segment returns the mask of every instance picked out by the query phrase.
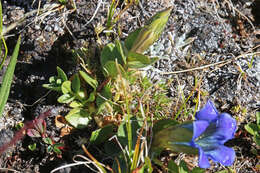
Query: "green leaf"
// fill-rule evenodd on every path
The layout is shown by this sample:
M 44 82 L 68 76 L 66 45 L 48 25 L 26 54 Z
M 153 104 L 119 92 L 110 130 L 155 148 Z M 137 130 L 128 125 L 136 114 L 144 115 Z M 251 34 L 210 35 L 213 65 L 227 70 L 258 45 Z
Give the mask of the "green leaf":
M 53 150 L 55 153 L 60 155 L 61 153 L 62 155 L 61 149 L 60 151 L 59 147 L 63 147 L 65 145 L 61 143 L 56 143 L 52 145 L 53 149 Z
M 86 110 L 82 109 L 74 108 L 76 109 L 72 109 L 65 117 L 65 118 L 70 124 L 76 128 L 83 128 L 87 126 L 89 122 L 92 118 L 88 112 Z
M 254 136 L 254 138 L 253 138 L 255 142 L 259 147 L 260 145 L 260 136 Z
M 72 81 L 71 88 L 72 86 L 72 91 L 76 93 L 78 93 L 80 90 L 80 79 L 78 74 L 75 74 Z
M 125 43 L 125 47 L 126 47 L 129 52 L 133 46 L 134 43 L 137 38 L 137 37 L 139 33 L 142 29 L 143 28 L 139 28 L 133 32 L 129 34 L 124 43 Z
M 59 155 L 62 154 L 61 150 L 58 148 L 56 147 L 54 147 L 52 148 L 55 153 Z
M 71 87 L 71 81 L 66 81 L 62 83 L 61 88 L 63 94 L 67 94 L 72 92 Z
M 149 58 L 149 57 L 142 54 L 137 53 L 133 52 L 129 52 L 128 55 L 127 59 L 128 67 L 133 68 L 142 68 L 152 64 L 159 59 L 157 58 Z
M 33 151 L 36 150 L 37 146 L 36 147 L 36 143 L 35 143 L 28 145 L 29 150 Z
M 153 137 L 152 146 L 152 150 L 154 150 L 154 152 L 161 151 L 161 149 L 167 149 L 167 148 L 177 153 L 182 152 L 189 154 L 197 154 L 198 152 L 198 150 L 196 148 L 190 147 L 186 145 L 176 144 L 177 142 L 182 143 L 186 143 L 191 141 L 193 136 L 193 132 L 192 129 L 185 128 L 185 124 L 189 124 L 193 122 L 187 122 L 185 123 L 171 126 L 163 129 L 154 133 Z
M 191 173 L 204 173 L 205 171 L 206 170 L 198 167 L 196 167 L 192 169 Z
M 103 143 L 112 136 L 114 135 L 113 128 L 115 127 L 111 125 L 108 125 L 100 129 L 93 131 L 90 138 L 90 143 L 93 145 L 99 145 Z
M 61 87 L 59 86 L 58 86 L 51 84 L 43 84 L 42 87 L 46 88 L 51 90 L 58 91 L 58 92 L 61 91 Z
M 185 161 L 181 160 L 179 167 L 179 173 L 189 173 L 189 170 L 187 166 Z
M 168 163 L 168 169 L 170 173 L 178 173 L 179 172 L 178 169 L 178 165 L 172 160 L 171 159 Z
M 159 12 L 150 19 L 146 25 L 142 28 L 137 37 L 132 45 L 131 52 L 142 53 L 150 46 L 156 41 L 157 41 L 165 27 L 171 12 L 172 8 L 173 7 L 171 7 Z
M 116 78 L 119 73 L 118 72 L 117 66 L 115 61 L 109 61 L 103 66 L 104 74 L 107 78 L 108 77 Z M 118 65 L 119 69 L 121 72 L 122 76 L 125 76 L 125 71 L 121 65 L 119 63 Z
M 120 41 L 118 40 L 116 40 L 116 44 L 115 44 L 117 52 L 119 53 L 117 53 L 118 55 L 118 62 L 121 64 L 126 64 L 126 57 L 124 52 L 123 47 Z
M 62 83 L 63 82 L 68 80 L 67 76 L 63 70 L 59 67 L 57 65 L 57 71 L 59 80 L 60 79 L 62 79 Z
M 69 106 L 73 108 L 82 107 L 84 106 L 82 103 L 76 100 L 75 100 L 71 102 Z
M 158 121 L 154 124 L 153 129 L 153 134 L 155 134 L 159 131 L 163 129 L 165 129 L 169 127 L 174 126 L 178 124 L 179 124 L 179 122 L 175 120 L 169 119 L 163 119 Z
M 117 132 L 117 136 L 120 143 L 123 147 L 124 149 L 128 144 L 128 133 L 129 131 L 127 129 L 127 124 L 126 122 L 122 122 L 119 127 Z M 140 121 L 135 117 L 133 117 L 129 120 L 131 120 L 131 129 L 133 133 L 132 134 L 132 142 L 133 140 L 131 148 L 133 148 L 133 150 L 136 144 L 136 140 L 137 142 L 138 136 L 137 132 L 142 126 L 142 121 Z M 131 151 L 132 152 L 135 150 Z
M 94 91 L 90 93 L 89 97 L 86 102 L 91 102 L 95 101 L 96 95 L 96 91 Z
M 107 98 L 105 99 L 110 100 L 112 98 L 111 87 L 109 85 L 105 85 L 100 94 L 101 96 L 98 95 L 96 99 L 96 104 L 99 110 L 99 108 L 107 101 L 103 98 Z
M 114 53 L 113 54 L 115 46 L 113 43 L 110 43 L 106 45 L 103 49 L 101 53 L 101 58 L 100 60 L 102 67 L 109 61 L 115 61 L 115 55 L 113 55 Z
M 79 71 L 79 73 L 81 76 L 85 81 L 86 82 L 95 90 L 97 88 L 98 84 L 97 80 L 96 80 L 92 78 L 86 73 L 83 71 Z
M 246 124 L 244 127 L 248 133 L 250 133 L 252 135 L 257 135 L 257 134 L 259 130 L 257 125 L 253 123 L 248 123 L 250 124 Z
M 148 173 L 152 173 L 153 170 L 151 161 L 149 157 L 145 157 L 145 166 L 148 172 Z
M 260 129 L 260 112 L 256 112 L 256 118 L 257 122 L 256 122 L 259 129 Z
M 41 139 L 45 142 L 44 143 L 51 145 L 52 145 L 52 140 L 48 137 L 44 138 Z
M 61 95 L 57 100 L 59 103 L 66 103 L 67 104 L 71 102 L 75 99 L 75 96 L 71 96 L 70 94 L 65 94 Z
M 19 51 L 21 39 L 20 35 L 19 37 L 14 50 L 11 58 L 6 71 L 3 77 L 2 84 L 0 90 L 0 117 L 1 117 L 6 103 L 8 98 L 11 86 L 12 81 L 15 68 Z

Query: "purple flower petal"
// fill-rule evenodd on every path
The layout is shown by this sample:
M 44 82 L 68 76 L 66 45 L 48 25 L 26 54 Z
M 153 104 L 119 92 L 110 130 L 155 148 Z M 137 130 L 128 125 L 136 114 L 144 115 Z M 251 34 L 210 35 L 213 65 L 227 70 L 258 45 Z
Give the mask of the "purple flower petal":
M 198 147 L 199 151 L 199 167 L 204 168 L 209 168 L 210 166 L 210 164 L 207 156 L 201 148 L 202 147 Z
M 236 130 L 236 120 L 230 116 L 230 115 L 226 113 L 222 113 L 218 118 L 217 122 L 216 123 L 216 128 L 217 126 L 216 133 L 218 134 L 222 134 L 223 137 L 224 135 L 225 140 L 224 142 L 228 140 L 233 138 Z
M 233 149 L 225 146 L 223 145 L 218 145 L 220 146 L 215 146 L 217 147 L 213 150 L 209 151 L 204 151 L 208 157 L 210 157 L 214 162 L 218 162 L 225 166 L 231 166 L 233 163 L 235 159 L 235 153 Z
M 194 121 L 193 124 L 193 136 L 192 140 L 194 140 L 200 136 L 206 129 L 209 125 L 209 122 L 201 120 L 202 121 Z
M 215 107 L 213 103 L 209 100 L 205 106 L 199 111 L 197 112 L 195 118 L 196 116 L 196 120 L 204 120 L 210 122 L 216 120 L 216 119 L 218 116 L 218 112 Z

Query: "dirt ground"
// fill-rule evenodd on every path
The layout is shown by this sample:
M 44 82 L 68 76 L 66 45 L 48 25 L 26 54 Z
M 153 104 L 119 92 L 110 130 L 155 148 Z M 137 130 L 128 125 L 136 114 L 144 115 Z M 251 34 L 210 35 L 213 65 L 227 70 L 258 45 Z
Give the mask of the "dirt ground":
M 245 124 L 255 120 L 255 112 L 260 108 L 260 56 L 255 53 L 260 52 L 260 1 L 240 0 L 140 0 L 139 5 L 131 7 L 121 17 L 117 24 L 121 29 L 122 40 L 132 31 L 143 25 L 145 21 L 157 12 L 173 5 L 173 9 L 165 30 L 159 40 L 149 48 L 146 54 L 161 57 L 153 66 L 142 70 L 154 82 L 161 80 L 170 81 L 169 96 L 177 103 L 173 107 L 179 106 L 180 87 L 186 97 L 193 89 L 195 78 L 201 80 L 200 89 L 208 96 L 202 98 L 201 102 L 205 103 L 208 98 L 214 101 L 218 110 L 229 113 L 238 120 L 238 127 L 236 138 L 228 144 L 235 149 L 237 157 L 234 167 L 237 173 L 253 173 L 257 171 L 255 167 L 260 164 L 259 159 L 260 150 L 255 145 L 250 137 L 243 128 Z M 53 1 L 41 0 L 41 7 L 46 9 L 45 15 L 37 14 L 38 0 L 32 6 L 32 0 L 1 0 L 3 7 L 3 22 L 6 29 L 13 23 L 18 22 L 16 26 L 5 34 L 10 56 L 19 34 L 21 35 L 22 41 L 14 78 L 9 98 L 5 108 L 4 114 L 0 121 L 0 146 L 12 138 L 16 130 L 15 126 L 20 122 L 31 120 L 41 113 L 49 109 L 58 109 L 60 114 L 66 113 L 68 108 L 57 103 L 57 93 L 49 91 L 41 86 L 48 82 L 48 78 L 56 74 L 56 66 L 61 67 L 69 77 L 80 68 L 72 60 L 71 49 L 76 49 L 83 46 L 96 47 L 98 39 L 94 29 L 101 25 L 105 25 L 110 0 L 75 0 L 77 11 L 73 10 L 71 5 L 61 8 L 60 4 Z M 82 153 L 81 149 L 77 142 L 81 137 L 90 135 L 91 129 L 96 129 L 95 125 L 90 125 L 89 130 L 83 131 L 77 131 L 61 140 L 59 136 L 59 129 L 54 126 L 54 115 L 47 118 L 47 130 L 57 141 L 64 140 L 68 148 L 60 158 L 45 151 L 44 146 L 38 140 L 26 137 L 2 155 L 0 159 L 0 168 L 8 168 L 22 172 L 49 172 L 59 166 L 74 162 L 72 158 L 75 154 Z M 78 166 L 60 170 L 60 172 L 91 172 L 83 166 Z M 27 147 L 32 141 L 40 144 L 36 151 L 32 152 Z M 107 38 L 105 33 L 100 33 L 100 39 L 104 45 L 114 38 Z M 221 170 L 224 168 L 215 166 L 207 171 Z M 0 83 L 6 67 L 6 66 L 0 72 Z M 252 149 L 256 149 L 258 158 L 252 153 Z M 118 11 L 124 7 L 123 3 L 118 7 Z M 195 107 L 191 101 L 188 106 Z M 91 151 L 98 153 L 98 148 Z M 238 111 L 233 109 L 239 107 Z

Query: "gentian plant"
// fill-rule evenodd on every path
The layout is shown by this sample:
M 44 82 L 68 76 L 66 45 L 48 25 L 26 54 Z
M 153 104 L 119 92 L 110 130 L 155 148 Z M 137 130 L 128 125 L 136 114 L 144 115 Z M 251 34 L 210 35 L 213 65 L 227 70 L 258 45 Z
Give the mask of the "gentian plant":
M 199 157 L 199 166 L 202 168 L 206 168 L 210 167 L 209 159 L 213 160 L 214 162 L 218 162 L 225 166 L 231 166 L 235 159 L 235 153 L 233 149 L 225 146 L 224 143 L 229 140 L 233 138 L 236 130 L 236 120 L 226 113 L 219 113 L 212 102 L 208 101 L 206 105 L 201 110 L 197 112 L 195 117 L 195 121 L 191 122 L 187 122 L 182 124 L 175 124 L 161 130 L 157 130 L 156 129 L 152 146 L 153 149 L 159 149 L 157 148 L 165 149 L 167 148 L 175 152 L 182 152 L 192 154 L 198 153 Z

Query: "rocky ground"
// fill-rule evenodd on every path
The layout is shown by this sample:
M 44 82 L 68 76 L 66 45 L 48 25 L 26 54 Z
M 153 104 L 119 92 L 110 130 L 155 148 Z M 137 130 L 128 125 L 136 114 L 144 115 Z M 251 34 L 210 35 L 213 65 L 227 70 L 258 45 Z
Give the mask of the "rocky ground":
M 200 92 L 206 94 L 201 99 L 201 105 L 209 98 L 213 100 L 220 111 L 228 112 L 238 120 L 238 136 L 229 144 L 236 150 L 237 160 L 234 166 L 237 172 L 256 172 L 256 165 L 260 164 L 255 155 L 250 152 L 255 146 L 247 133 L 243 130 L 243 126 L 250 121 L 255 121 L 254 116 L 260 105 L 260 60 L 259 56 L 260 48 L 260 14 L 258 10 L 260 6 L 260 1 L 240 0 L 215 0 L 211 1 L 203 0 L 140 0 L 139 6 L 130 7 L 121 17 L 118 23 L 122 31 L 122 40 L 132 31 L 140 26 L 155 13 L 170 6 L 174 7 L 166 28 L 161 37 L 146 53 L 152 56 L 157 56 L 161 59 L 151 67 L 142 70 L 154 82 L 161 80 L 170 81 L 169 94 L 176 103 L 172 108 L 179 107 L 181 92 L 187 97 L 193 89 L 195 79 L 200 81 Z M 114 38 L 107 38 L 105 34 L 101 32 L 99 41 L 94 29 L 105 24 L 108 7 L 111 2 L 107 0 L 76 0 L 64 6 L 54 1 L 42 0 L 40 6 L 45 10 L 43 14 L 37 13 L 38 0 L 32 6 L 32 1 L 14 0 L 2 0 L 3 8 L 3 22 L 6 30 L 6 40 L 11 53 L 19 34 L 23 37 L 10 96 L 3 116 L 0 121 L 0 146 L 14 135 L 16 125 L 26 120 L 31 120 L 36 116 L 49 109 L 59 108 L 60 114 L 67 111 L 67 108 L 57 104 L 57 94 L 53 92 L 49 93 L 41 84 L 48 83 L 49 77 L 56 74 L 56 66 L 61 67 L 70 76 L 78 69 L 71 57 L 71 50 L 84 46 L 95 47 L 101 39 L 102 45 Z M 27 147 L 32 138 L 26 137 L 1 156 L 0 163 L 2 168 L 10 168 L 22 172 L 49 172 L 56 167 L 72 162 L 72 157 L 81 148 L 74 142 L 84 135 L 89 135 L 89 132 L 76 132 L 72 135 L 68 136 L 65 140 L 71 148 L 61 158 L 57 158 L 40 148 L 35 152 L 31 152 Z M 48 132 L 59 140 L 59 131 L 54 125 L 54 115 L 48 118 L 47 124 Z M 87 172 L 86 168 L 82 166 L 62 170 L 65 172 Z M 10 32 L 7 27 L 16 22 L 19 22 Z M 6 65 L 0 73 L 0 80 L 6 68 Z M 194 103 L 188 101 L 189 107 L 194 108 Z M 73 2 L 75 2 L 77 9 L 73 9 Z M 123 3 L 119 7 L 123 8 Z M 258 157 L 260 152 L 258 147 Z

